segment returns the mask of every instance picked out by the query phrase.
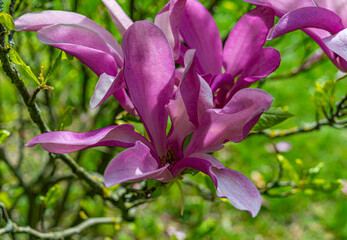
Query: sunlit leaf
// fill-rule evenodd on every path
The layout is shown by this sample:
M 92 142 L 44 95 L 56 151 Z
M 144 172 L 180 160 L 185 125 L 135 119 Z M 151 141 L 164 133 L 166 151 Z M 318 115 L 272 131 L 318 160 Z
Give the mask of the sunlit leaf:
M 2 129 L 0 129 L 0 144 L 4 143 L 7 139 L 8 137 L 11 133 L 9 131 Z
M 7 13 L 3 12 L 0 12 L 0 23 L 8 30 L 6 31 L 11 31 L 15 29 L 15 27 L 13 19 L 11 15 Z
M 39 86 L 40 84 L 40 83 L 38 79 L 32 71 L 30 67 L 31 66 L 26 65 L 26 64 L 21 58 L 17 52 L 8 44 L 7 43 L 7 47 L 11 48 L 10 49 L 9 53 L 10 59 L 13 63 L 22 67 L 23 69 L 31 79 L 35 81 Z
M 57 202 L 58 202 L 59 198 L 61 195 L 61 187 L 59 184 L 55 184 L 54 186 L 49 189 L 46 195 L 47 196 L 40 196 L 40 200 L 45 204 L 46 208 L 53 208 L 55 207 Z
M 300 180 L 299 176 L 297 172 L 287 158 L 286 158 L 282 155 L 281 154 L 277 154 L 277 158 L 283 169 L 284 174 L 290 178 L 290 180 L 297 184 L 298 184 Z
M 331 192 L 333 192 L 342 188 L 342 181 L 338 179 L 337 180 L 319 179 L 313 179 L 313 180 L 306 184 L 305 187 L 316 191 Z
M 57 68 L 60 64 L 62 59 L 63 52 L 60 52 L 60 53 L 56 59 L 55 60 L 52 67 L 50 69 L 46 77 L 45 81 L 47 82 L 51 76 L 52 74 Z
M 294 115 L 288 112 L 283 110 L 280 108 L 272 108 L 268 111 L 263 113 L 256 125 L 254 126 L 252 130 L 255 131 L 261 131 L 267 129 L 276 125 L 284 121 L 289 118 L 294 116 Z
M 60 117 L 60 119 L 57 130 L 59 131 L 63 130 L 67 127 L 71 125 L 73 121 L 73 112 L 75 109 L 75 107 L 69 106 L 67 106 L 64 110 Z

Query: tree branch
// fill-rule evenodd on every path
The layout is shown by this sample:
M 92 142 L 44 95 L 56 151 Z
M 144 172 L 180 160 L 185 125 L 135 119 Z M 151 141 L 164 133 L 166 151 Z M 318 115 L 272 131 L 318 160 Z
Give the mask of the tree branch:
M 60 240 L 70 236 L 78 234 L 90 227 L 100 224 L 116 224 L 117 222 L 116 218 L 109 217 L 95 218 L 91 218 L 80 224 L 62 231 L 58 231 L 45 233 L 40 232 L 28 226 L 24 227 L 19 226 L 10 219 L 7 213 L 6 209 L 0 201 L 0 208 L 3 212 L 4 218 L 7 223 L 4 228 L 0 228 L 0 236 L 6 234 L 10 233 L 15 234 L 25 233 L 40 239 L 56 239 Z

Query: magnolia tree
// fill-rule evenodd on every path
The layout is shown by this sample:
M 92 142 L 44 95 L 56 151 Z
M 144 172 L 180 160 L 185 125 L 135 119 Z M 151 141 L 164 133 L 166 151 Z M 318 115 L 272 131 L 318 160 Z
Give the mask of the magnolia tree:
M 21 113 L 18 119 L 21 127 L 7 128 L 5 124 L 0 129 L 0 158 L 5 166 L 0 175 L 0 235 L 7 239 L 19 235 L 25 238 L 64 239 L 75 235 L 93 239 L 105 235 L 95 230 L 95 225 L 112 224 L 117 227 L 108 235 L 113 236 L 120 228 L 120 224 L 134 221 L 137 216 L 134 210 L 158 198 L 169 198 L 166 194 L 173 184 L 177 184 L 181 199 L 179 211 L 184 215 L 186 185 L 195 188 L 202 199 L 217 201 L 223 198 L 238 210 L 246 210 L 253 217 L 257 217 L 262 205 L 262 196 L 283 197 L 301 192 L 318 191 L 329 192 L 341 189 L 343 185 L 340 179 L 325 179 L 317 175 L 322 165 L 306 168 L 300 159 L 294 164 L 280 153 L 291 147 L 287 141 L 271 147 L 278 162 L 278 172 L 265 183 L 260 173 L 252 177 L 253 182 L 244 174 L 221 162 L 217 155 L 229 141 L 237 143 L 252 135 L 264 135 L 275 138 L 314 131 L 325 125 L 339 129 L 346 128 L 347 95 L 338 100 L 333 91 L 347 70 L 347 36 L 345 30 L 347 23 L 343 12 L 347 5 L 344 0 L 331 3 L 327 1 L 282 1 L 260 0 L 240 2 L 247 10 L 232 26 L 226 36 L 222 37 L 212 14 L 218 5 L 218 1 L 209 4 L 210 12 L 199 0 L 172 0 L 162 5 L 151 22 L 148 16 L 134 17 L 134 1 L 130 2 L 129 16 L 115 0 L 101 0 L 117 30 L 116 38 L 105 28 L 89 18 L 73 11 L 51 10 L 36 11 L 49 8 L 39 4 L 35 7 L 11 0 L 6 13 L 4 3 L 0 17 L 1 29 L 0 52 L 3 74 L 16 90 L 16 98 L 20 99 Z M 274 93 L 260 89 L 282 62 L 280 52 L 269 45 L 278 39 L 286 38 L 286 34 L 300 29 L 314 40 L 323 51 L 318 50 L 308 55 L 302 65 L 292 61 L 285 66 L 293 65 L 288 75 L 274 75 L 272 79 L 289 78 L 309 70 L 327 57 L 335 65 L 340 77 L 317 83 L 313 98 L 316 116 L 312 123 L 288 129 L 276 130 L 274 126 L 294 115 L 281 108 L 272 107 Z M 61 105 L 76 93 L 68 90 L 68 85 L 59 85 L 60 78 L 73 85 L 77 78 L 65 73 L 66 61 L 80 72 L 75 75 L 83 75 L 83 90 L 82 101 L 89 99 L 89 110 L 84 106 L 71 106 L 62 110 L 51 104 L 58 93 L 62 96 L 57 101 Z M 40 49 L 49 44 L 50 70 L 45 74 L 43 65 L 39 74 L 26 63 L 44 60 L 28 57 L 34 50 L 24 49 L 28 41 L 35 41 L 34 35 L 27 35 L 24 31 L 35 31 Z M 107 209 L 97 216 L 88 213 L 85 199 L 89 196 L 99 199 L 94 208 Z M 19 161 L 13 161 L 9 141 L 19 131 Z M 105 147 L 104 154 L 90 157 L 83 154 L 87 148 Z M 33 160 L 40 170 L 31 172 L 23 169 L 24 162 Z M 94 89 L 89 93 L 86 89 L 87 79 L 96 74 L 99 80 L 91 84 Z M 24 111 L 32 123 L 28 134 L 24 134 Z M 98 164 L 93 171 L 83 164 L 83 157 Z M 193 179 L 202 177 L 199 171 L 209 177 L 204 187 Z M 27 214 L 19 217 L 15 214 L 20 205 L 28 208 Z M 71 194 L 83 203 L 69 207 Z M 32 153 L 36 156 L 27 156 L 28 148 L 37 146 Z M 67 222 L 61 222 L 61 218 L 68 218 L 72 215 L 80 214 Z M 72 117 L 74 109 L 78 112 L 79 121 Z M 60 50 L 54 61 L 54 48 Z M 113 118 L 108 122 L 103 120 L 107 115 Z M 249 162 L 243 162 L 250 169 L 254 168 Z M 17 185 L 8 189 L 9 181 Z M 175 240 L 183 237 L 176 232 Z M 67 153 L 78 152 L 72 157 Z M 280 20 L 274 25 L 276 16 Z M 39 100 L 45 95 L 45 101 Z

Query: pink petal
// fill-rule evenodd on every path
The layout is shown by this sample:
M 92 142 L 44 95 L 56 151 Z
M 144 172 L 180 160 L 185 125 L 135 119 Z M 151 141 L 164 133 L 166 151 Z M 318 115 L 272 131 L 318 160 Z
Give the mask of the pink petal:
M 155 18 L 155 25 L 161 28 L 169 42 L 172 49 L 175 60 L 179 58 L 180 54 L 180 45 L 179 32 L 179 28 L 181 21 L 182 14 L 185 8 L 186 0 L 170 0 L 158 14 Z
M 193 134 L 190 142 L 185 151 L 185 156 L 189 156 L 191 153 L 198 152 L 206 152 L 207 149 L 214 145 L 228 141 L 239 142 L 245 138 L 253 126 L 258 120 L 260 116 L 264 111 L 268 110 L 273 100 L 273 99 L 269 94 L 262 90 L 258 89 L 242 89 L 235 94 L 229 102 L 221 109 L 212 109 L 208 110 L 201 116 L 198 129 Z
M 114 37 L 105 29 L 101 26 L 90 19 L 82 15 L 76 13 L 63 11 L 59 11 L 49 10 L 50 11 L 45 11 L 26 14 L 20 17 L 15 20 L 16 31 L 37 31 L 41 29 L 52 25 L 61 24 L 75 24 L 87 27 L 93 30 L 99 34 L 107 43 L 112 50 L 112 56 L 116 59 L 117 63 L 121 68 L 122 62 L 123 57 L 122 50 L 120 46 Z
M 186 67 L 182 77 L 181 83 L 178 90 L 176 91 L 174 99 L 172 99 L 166 107 L 170 117 L 171 118 L 172 128 L 169 135 L 167 143 L 167 147 L 172 147 L 176 154 L 176 158 L 181 158 L 183 155 L 182 151 L 185 138 L 199 125 L 199 121 L 200 115 L 204 113 L 208 109 L 213 108 L 213 98 L 211 90 L 209 86 L 204 79 L 197 75 L 195 68 L 194 58 L 195 50 L 191 49 L 185 53 L 185 65 Z
M 110 75 L 117 75 L 117 64 L 110 51 L 107 44 L 98 33 L 87 27 L 74 24 L 58 24 L 41 29 L 37 33 L 37 38 L 42 42 L 65 51 L 79 59 L 98 75 L 100 75 L 105 72 Z
M 223 54 L 223 64 L 227 73 L 228 73 L 235 77 L 240 74 L 243 69 L 256 52 L 260 50 L 263 46 L 266 40 L 267 35 L 274 22 L 274 12 L 271 8 L 265 7 L 258 7 L 253 10 L 249 12 L 240 19 L 232 30 L 225 44 Z
M 341 18 L 333 12 L 327 9 L 316 7 L 306 7 L 294 10 L 284 15 L 279 21 L 269 34 L 268 39 L 273 39 L 295 30 L 306 28 L 317 28 L 325 30 L 331 33 L 331 34 L 335 34 L 340 31 L 344 29 L 344 27 L 341 21 Z
M 231 92 L 227 95 L 226 99 L 227 103 L 235 93 L 241 89 L 249 87 L 252 83 L 256 81 L 269 75 L 276 70 L 279 66 L 281 59 L 280 53 L 275 49 L 271 47 L 268 47 L 261 49 L 257 52 L 254 55 L 249 61 L 242 72 L 234 86 Z
M 124 87 L 125 87 L 124 77 L 123 73 L 123 69 L 121 69 L 118 73 L 116 77 L 111 76 L 104 73 L 101 75 L 95 88 L 94 94 L 93 95 L 90 101 L 90 105 L 91 109 L 94 109 L 112 95 L 118 90 Z
M 317 2 L 318 7 L 326 8 L 334 12 L 341 17 L 343 23 L 347 28 L 347 18 L 346 14 L 347 10 L 347 0 L 332 0 L 334 1 L 328 0 L 315 0 L 316 4 Z
M 160 157 L 167 153 L 165 145 L 167 121 L 168 117 L 165 107 L 172 93 L 175 79 L 175 67 L 171 49 L 169 44 L 164 34 L 158 27 L 151 23 L 146 21 L 139 21 L 130 26 L 124 36 L 123 41 L 123 48 L 125 57 L 124 74 L 128 91 L 138 113 L 146 127 L 149 137 L 155 146 Z
M 257 5 L 262 6 L 270 6 L 276 11 L 276 15 L 280 17 L 284 14 L 290 11 L 300 8 L 304 7 L 315 6 L 315 4 L 313 0 L 243 0 L 243 1 Z
M 182 98 L 190 120 L 196 127 L 198 124 L 198 103 L 200 88 L 200 81 L 199 77 L 196 72 L 195 62 L 194 64 L 195 50 L 190 48 L 185 54 L 184 60 L 185 62 L 185 69 L 184 74 L 181 81 L 180 90 Z
M 330 50 L 331 50 L 343 58 L 347 61 L 347 28 L 334 35 L 323 39 L 322 40 Z
M 102 146 L 123 147 L 125 148 L 134 146 L 136 141 L 141 141 L 145 144 L 150 147 L 152 145 L 144 137 L 134 131 L 134 126 L 127 124 L 123 124 L 125 125 L 112 126 L 92 131 L 91 132 L 77 133 L 65 131 L 57 131 L 45 133 L 37 136 L 25 145 L 28 147 L 32 147 L 38 144 L 47 151 L 54 153 L 61 154 L 68 153 L 91 147 Z
M 126 30 L 133 22 L 128 16 L 117 2 L 116 0 L 102 0 L 102 1 L 106 7 L 111 16 L 112 20 L 121 34 L 123 36 Z
M 216 186 L 217 192 L 217 196 L 223 198 L 227 198 L 233 206 L 239 210 L 247 210 L 254 218 L 258 213 L 261 206 L 261 197 L 259 192 L 255 185 L 244 175 L 234 170 L 226 168 L 216 159 L 212 156 L 208 154 L 194 153 L 188 158 L 180 160 L 172 169 L 173 177 L 177 176 L 186 168 L 190 167 L 198 170 L 210 176 Z
M 182 35 L 184 40 L 190 49 L 196 49 L 196 54 L 199 64 L 197 64 L 198 68 L 200 74 L 204 74 L 208 73 L 215 74 L 220 73 L 222 69 L 222 43 L 217 26 L 212 16 L 208 11 L 201 3 L 196 0 L 187 0 L 185 10 L 183 14 L 180 27 L 180 31 Z
M 211 87 L 212 91 L 214 94 L 214 101 L 215 107 L 220 108 L 222 108 L 225 104 L 226 97 L 234 85 L 234 77 L 230 74 L 224 73 L 219 74 L 215 75 L 211 83 Z
M 195 49 L 191 49 L 186 52 L 184 60 L 185 60 L 185 69 L 184 74 L 181 81 L 180 90 L 187 112 L 189 116 L 189 120 L 196 126 L 198 125 L 200 115 L 208 109 L 213 108 L 213 99 L 212 92 L 206 81 L 201 78 L 196 72 L 195 62 L 194 61 L 195 53 Z
M 347 72 L 347 61 L 338 56 L 326 46 L 326 44 L 321 40 L 328 37 L 332 35 L 328 32 L 324 30 L 315 28 L 309 28 L 307 29 L 303 29 L 302 31 L 304 32 L 314 40 L 322 49 L 337 68 L 344 72 Z
M 218 183 L 217 196 L 222 198 L 226 197 L 230 202 L 233 206 L 239 210 L 246 210 L 254 217 L 257 215 L 261 207 L 261 196 L 256 186 L 244 175 L 239 172 L 232 169 L 211 167 L 210 172 L 215 175 Z
M 116 156 L 109 164 L 106 169 L 105 174 L 105 186 L 108 187 L 124 182 L 141 180 L 151 178 L 166 182 L 172 180 L 172 176 L 167 168 L 169 165 L 163 167 L 159 167 L 156 159 L 151 155 L 150 150 L 147 146 L 142 143 L 143 142 L 137 141 L 134 147 L 128 149 L 123 151 Z
M 167 143 L 167 148 L 172 147 L 176 155 L 176 158 L 183 158 L 183 146 L 185 138 L 196 128 L 189 119 L 189 118 L 183 99 L 181 95 L 180 90 L 177 90 L 174 99 L 171 99 L 169 103 L 165 106 L 170 117 L 172 126 L 171 127 L 170 132 L 168 136 Z

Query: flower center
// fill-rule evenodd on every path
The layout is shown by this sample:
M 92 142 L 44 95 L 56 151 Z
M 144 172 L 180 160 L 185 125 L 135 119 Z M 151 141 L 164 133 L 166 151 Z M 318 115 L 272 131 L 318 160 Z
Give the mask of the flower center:
M 175 153 L 172 147 L 172 145 L 168 150 L 166 154 L 167 155 L 162 156 L 160 159 L 161 167 L 163 167 L 168 163 L 170 164 L 168 168 L 170 170 L 171 170 L 173 166 L 174 166 L 177 161 L 176 156 L 175 158 Z

